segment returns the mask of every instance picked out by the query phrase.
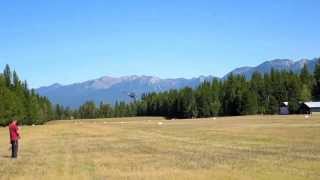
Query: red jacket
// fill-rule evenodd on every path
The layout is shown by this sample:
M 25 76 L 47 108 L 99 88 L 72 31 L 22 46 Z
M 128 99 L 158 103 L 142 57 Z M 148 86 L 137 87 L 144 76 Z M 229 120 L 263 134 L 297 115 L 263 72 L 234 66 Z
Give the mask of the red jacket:
M 9 125 L 10 139 L 12 141 L 17 141 L 20 137 L 18 130 L 19 131 L 17 124 L 16 126 L 16 123 L 12 123 Z

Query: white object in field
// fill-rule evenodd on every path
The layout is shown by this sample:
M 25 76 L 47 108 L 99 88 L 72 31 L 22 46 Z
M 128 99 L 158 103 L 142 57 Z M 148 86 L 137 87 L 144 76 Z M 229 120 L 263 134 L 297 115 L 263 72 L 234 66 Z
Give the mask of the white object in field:
M 214 117 L 213 120 L 216 120 L 218 118 Z
M 305 115 L 305 119 L 309 119 L 310 116 L 309 115 Z
M 35 127 L 37 125 L 33 124 L 32 123 L 32 127 Z
M 163 122 L 158 122 L 158 125 L 163 125 Z

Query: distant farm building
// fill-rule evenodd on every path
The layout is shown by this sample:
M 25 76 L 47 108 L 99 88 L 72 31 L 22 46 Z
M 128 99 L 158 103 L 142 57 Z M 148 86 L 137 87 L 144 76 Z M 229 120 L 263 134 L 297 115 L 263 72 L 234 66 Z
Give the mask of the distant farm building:
M 288 115 L 289 113 L 289 103 L 287 102 L 283 102 L 280 104 L 279 113 L 281 115 Z
M 301 102 L 300 109 L 300 113 L 307 114 L 319 114 L 320 116 L 320 102 L 303 102 L 302 104 Z

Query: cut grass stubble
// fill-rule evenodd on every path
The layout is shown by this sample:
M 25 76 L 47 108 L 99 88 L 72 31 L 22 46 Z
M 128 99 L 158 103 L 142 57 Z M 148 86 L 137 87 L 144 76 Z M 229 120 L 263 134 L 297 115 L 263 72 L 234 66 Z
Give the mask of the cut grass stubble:
M 246 116 L 242 117 L 230 117 L 211 119 L 167 121 L 161 118 L 130 118 L 71 121 L 55 121 L 42 126 L 28 127 L 22 127 L 22 134 L 23 138 L 20 144 L 20 156 L 18 160 L 14 161 L 9 158 L 10 153 L 8 150 L 9 144 L 7 128 L 0 128 L 0 179 L 58 179 L 118 179 L 252 179 L 320 179 L 320 117 L 313 117 L 307 120 L 302 116 Z

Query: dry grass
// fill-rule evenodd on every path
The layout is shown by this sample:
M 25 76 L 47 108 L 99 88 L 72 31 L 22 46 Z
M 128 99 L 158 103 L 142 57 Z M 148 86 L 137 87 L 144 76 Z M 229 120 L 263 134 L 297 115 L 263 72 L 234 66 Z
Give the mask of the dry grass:
M 55 121 L 43 126 L 29 127 L 23 127 L 20 156 L 18 160 L 10 160 L 9 155 L 8 132 L 7 128 L 0 128 L 0 179 L 41 179 L 46 180 L 55 179 L 95 179 L 99 180 L 112 179 L 159 179 L 163 180 L 172 179 L 238 179 L 248 180 L 263 179 L 267 180 L 272 179 L 320 179 L 320 117 L 313 117 L 307 120 L 302 116 L 247 116 L 245 117 L 220 118 L 216 120 L 208 119 L 167 121 L 161 118 L 132 118 L 77 121 Z M 164 125 L 158 125 L 159 120 Z

